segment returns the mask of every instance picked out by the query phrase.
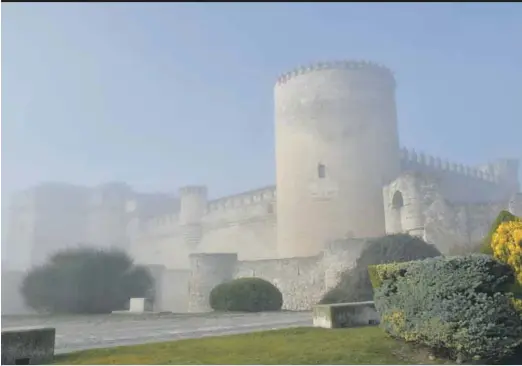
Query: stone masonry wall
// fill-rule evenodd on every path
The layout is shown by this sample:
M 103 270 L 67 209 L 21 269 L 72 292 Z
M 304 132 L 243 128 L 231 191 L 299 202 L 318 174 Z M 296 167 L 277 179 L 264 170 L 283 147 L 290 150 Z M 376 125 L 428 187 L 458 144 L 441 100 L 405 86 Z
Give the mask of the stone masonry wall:
M 469 246 L 480 241 L 488 231 L 491 223 L 501 210 L 509 208 L 507 200 L 503 201 L 475 202 L 455 202 L 448 198 L 445 189 L 445 179 L 436 175 L 424 174 L 417 172 L 409 172 L 404 174 L 383 189 L 385 205 L 387 233 L 407 232 L 413 235 L 422 236 L 427 242 L 435 244 L 442 253 L 449 253 L 455 248 Z M 470 185 L 470 190 L 474 188 Z
M 311 306 L 319 301 L 325 289 L 324 284 L 324 272 L 322 269 L 321 256 L 316 257 L 310 257 L 283 259 L 268 260 L 248 261 L 240 262 L 238 265 L 235 278 L 248 277 L 258 277 L 267 280 L 279 288 L 283 295 L 283 308 L 290 310 L 308 310 Z

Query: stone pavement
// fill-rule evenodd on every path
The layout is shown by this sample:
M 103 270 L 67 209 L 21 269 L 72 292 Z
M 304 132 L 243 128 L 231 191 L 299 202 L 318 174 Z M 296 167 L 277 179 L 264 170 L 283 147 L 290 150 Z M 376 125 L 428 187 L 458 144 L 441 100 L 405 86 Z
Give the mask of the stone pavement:
M 56 328 L 56 342 L 55 353 L 57 354 L 89 349 L 158 342 L 180 339 L 243 333 L 247 332 L 303 326 L 312 326 L 312 314 L 308 312 L 270 312 L 272 313 L 192 314 L 122 314 L 79 316 L 2 316 L 2 327 L 48 326 Z

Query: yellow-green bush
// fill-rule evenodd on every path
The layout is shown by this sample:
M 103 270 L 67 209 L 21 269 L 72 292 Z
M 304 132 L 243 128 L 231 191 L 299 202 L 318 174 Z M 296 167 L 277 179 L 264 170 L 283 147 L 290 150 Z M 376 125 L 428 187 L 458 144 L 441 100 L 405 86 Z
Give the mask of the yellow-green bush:
M 474 254 L 465 256 L 431 258 L 419 261 L 377 265 L 369 268 L 369 273 L 374 289 L 374 301 L 381 318 L 381 326 L 392 336 L 408 341 L 422 344 L 438 351 L 442 351 L 449 357 L 463 361 L 500 362 L 510 357 L 522 347 L 522 319 L 515 309 L 512 294 L 505 292 L 506 285 L 514 282 L 514 273 L 510 266 L 488 255 Z
M 522 283 L 522 221 L 515 221 L 505 222 L 500 224 L 493 236 L 491 245 L 493 252 L 493 256 L 497 259 L 511 266 L 516 274 L 516 279 L 518 283 Z
M 489 255 L 493 255 L 492 242 L 494 233 L 496 232 L 498 228 L 502 223 L 516 221 L 520 221 L 521 219 L 517 217 L 508 211 L 504 210 L 499 213 L 499 214 L 493 223 L 486 237 L 484 238 L 481 250 L 481 253 Z
M 514 300 L 518 310 L 522 312 L 522 221 L 517 220 L 501 223 L 493 235 L 491 245 L 494 257 L 498 260 L 509 265 L 513 270 L 515 274 L 515 283 L 508 289 L 513 292 L 517 298 Z

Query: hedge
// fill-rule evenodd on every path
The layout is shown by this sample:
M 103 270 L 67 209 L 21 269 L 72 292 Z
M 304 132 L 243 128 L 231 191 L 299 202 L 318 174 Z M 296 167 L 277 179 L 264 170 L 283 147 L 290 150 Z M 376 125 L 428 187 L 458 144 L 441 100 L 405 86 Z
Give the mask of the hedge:
M 260 278 L 239 278 L 219 285 L 212 289 L 210 296 L 210 305 L 212 309 L 219 311 L 234 311 L 249 312 L 272 311 L 276 311 L 281 309 L 283 302 L 282 294 L 276 286 L 269 282 Z
M 374 287 L 374 301 L 381 318 L 381 325 L 390 335 L 408 341 L 420 343 L 459 361 L 499 362 L 513 355 L 522 345 L 522 318 L 514 308 L 512 294 L 504 292 L 506 285 L 513 282 L 514 274 L 511 268 L 490 256 L 478 254 L 463 256 L 431 258 L 419 261 L 372 266 L 369 270 L 371 280 Z

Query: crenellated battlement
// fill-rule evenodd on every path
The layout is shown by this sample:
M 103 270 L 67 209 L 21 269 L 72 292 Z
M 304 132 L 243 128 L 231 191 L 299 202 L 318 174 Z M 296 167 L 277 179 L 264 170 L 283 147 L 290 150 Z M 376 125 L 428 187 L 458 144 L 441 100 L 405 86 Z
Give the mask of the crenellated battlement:
M 338 69 L 349 70 L 367 70 L 375 73 L 385 78 L 391 79 L 395 86 L 395 79 L 392 71 L 385 66 L 372 62 L 364 60 L 340 60 L 342 61 L 324 62 L 320 62 L 305 66 L 301 66 L 289 72 L 285 73 L 278 77 L 276 84 L 278 86 L 284 84 L 291 79 L 300 75 L 306 74 L 317 71 Z
M 276 186 L 270 186 L 230 196 L 223 197 L 209 202 L 207 208 L 207 212 L 222 211 L 232 209 L 236 209 L 240 207 L 250 206 L 256 204 L 263 202 L 270 202 L 276 199 Z
M 207 187 L 205 186 L 201 186 L 194 185 L 190 186 L 186 186 L 179 188 L 179 194 L 182 195 L 194 194 L 199 195 L 206 195 L 207 193 Z
M 163 215 L 154 217 L 143 221 L 141 227 L 142 229 L 141 234 L 148 235 L 152 234 L 153 235 L 158 233 L 167 232 L 173 230 L 179 226 L 179 214 L 171 214 L 167 215 Z
M 178 225 L 179 221 L 179 214 L 170 214 L 158 216 L 148 219 L 143 222 L 144 226 L 147 230 L 151 230 L 153 231 L 157 228 L 161 229 Z
M 253 206 L 257 204 L 265 202 L 268 203 L 274 201 L 276 196 L 276 186 L 270 186 L 220 198 L 208 202 L 205 214 L 216 212 L 223 213 L 245 207 Z M 164 215 L 151 218 L 143 221 L 142 226 L 145 235 L 152 234 L 162 233 L 170 230 L 174 230 L 180 227 L 180 216 L 178 212 L 177 214 Z M 197 187 L 194 187 L 198 192 Z
M 483 168 L 475 167 L 453 162 L 426 154 L 422 152 L 418 152 L 414 149 L 401 148 L 401 161 L 407 165 L 415 165 L 427 168 L 428 169 L 452 172 L 456 174 L 481 180 L 496 183 L 500 182 L 500 177 Z

